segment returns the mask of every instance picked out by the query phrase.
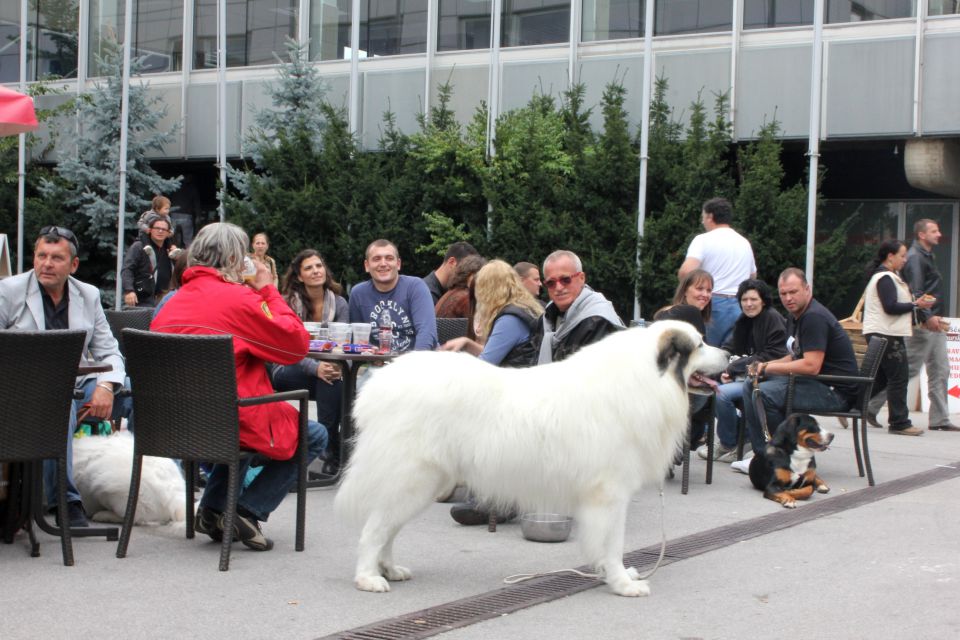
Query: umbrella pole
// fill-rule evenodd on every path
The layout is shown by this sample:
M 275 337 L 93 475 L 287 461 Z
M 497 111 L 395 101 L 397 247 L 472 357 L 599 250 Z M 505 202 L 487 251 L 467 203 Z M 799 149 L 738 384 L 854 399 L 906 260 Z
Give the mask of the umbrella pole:
M 17 223 L 17 273 L 23 273 L 24 229 L 25 197 L 25 161 L 26 141 L 25 134 L 20 134 L 18 138 L 18 188 Z M 27 0 L 20 0 L 19 82 L 20 93 L 26 93 L 27 25 Z
M 121 111 L 121 128 L 119 158 L 119 188 L 116 274 L 115 279 L 115 309 L 120 310 L 123 301 L 121 275 L 123 256 L 127 178 L 127 144 L 128 134 L 130 62 L 132 34 L 132 0 L 125 0 L 123 56 Z

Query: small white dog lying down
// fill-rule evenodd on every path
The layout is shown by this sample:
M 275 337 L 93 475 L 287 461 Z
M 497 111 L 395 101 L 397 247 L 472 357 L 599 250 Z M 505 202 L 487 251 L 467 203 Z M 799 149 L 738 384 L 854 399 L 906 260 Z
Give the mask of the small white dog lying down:
M 354 411 L 358 431 L 356 448 L 335 501 L 338 513 L 362 526 L 355 580 L 358 589 L 378 592 L 389 591 L 388 581 L 409 580 L 411 571 L 394 563 L 392 552 L 393 539 L 404 524 L 459 483 L 467 485 L 490 505 L 519 505 L 520 512 L 539 511 L 574 514 L 582 551 L 615 593 L 626 596 L 648 595 L 648 585 L 622 563 L 625 520 L 630 497 L 644 486 L 661 482 L 688 426 L 688 384 L 696 385 L 701 374 L 718 374 L 727 363 L 726 352 L 706 345 L 690 324 L 665 320 L 649 327 L 618 332 L 560 362 L 527 369 L 500 369 L 461 352 L 418 352 L 407 354 L 373 374 L 358 396 Z
M 73 467 L 74 481 L 81 495 L 85 509 L 95 521 L 121 523 L 126 509 L 132 469 L 134 437 L 127 430 L 107 437 L 83 437 L 73 441 Z M 185 484 L 178 465 L 171 459 L 145 456 L 143 460 L 140 492 L 134 524 L 165 524 L 185 521 Z

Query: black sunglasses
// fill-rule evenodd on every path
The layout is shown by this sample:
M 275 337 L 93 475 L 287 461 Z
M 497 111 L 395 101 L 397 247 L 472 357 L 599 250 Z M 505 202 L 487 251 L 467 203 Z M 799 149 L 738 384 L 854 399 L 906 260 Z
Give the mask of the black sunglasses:
M 79 253 L 79 246 L 78 241 L 73 232 L 66 228 L 52 225 L 41 228 L 40 235 L 46 238 L 56 241 L 62 238 L 72 243 L 77 252 Z

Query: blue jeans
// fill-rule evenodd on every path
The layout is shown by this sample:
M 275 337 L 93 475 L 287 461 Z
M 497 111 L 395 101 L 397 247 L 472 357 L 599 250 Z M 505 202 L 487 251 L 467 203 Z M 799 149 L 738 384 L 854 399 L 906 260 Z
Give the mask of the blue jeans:
M 743 382 L 731 382 L 720 385 L 717 390 L 715 408 L 717 420 L 717 434 L 721 445 L 727 449 L 736 447 L 737 441 L 737 422 L 738 418 L 735 403 L 743 399 L 744 387 Z
M 240 490 L 237 506 L 261 521 L 266 521 L 270 513 L 277 508 L 297 479 L 298 467 L 296 454 L 289 460 L 276 460 L 263 458 L 262 470 L 247 488 Z M 200 507 L 220 512 L 225 511 L 229 477 L 227 465 L 215 464 L 207 480 L 207 485 L 200 502 Z M 308 462 L 317 458 L 326 448 L 328 440 L 327 431 L 323 424 L 310 420 L 308 424 Z M 250 460 L 241 461 L 238 476 L 241 488 Z
M 327 426 L 329 445 L 329 453 L 333 455 L 339 455 L 340 448 L 339 427 L 341 419 L 342 380 L 330 384 L 319 378 L 306 373 L 297 365 L 276 365 L 272 372 L 271 381 L 276 391 L 288 391 L 304 389 L 308 390 L 310 399 L 315 400 L 317 421 Z
M 796 382 L 793 408 L 794 412 L 814 411 L 823 411 L 830 412 L 847 410 L 851 403 L 850 399 L 825 384 L 809 379 L 798 379 Z M 760 392 L 767 420 L 767 426 L 772 435 L 780 424 L 784 422 L 789 376 L 775 376 L 760 384 Z M 752 399 L 752 382 L 748 380 L 742 383 L 745 414 L 749 438 L 754 451 L 763 451 L 766 443 L 761 423 Z
M 66 481 L 68 502 L 76 502 L 81 501 L 81 497 L 73 481 L 72 474 L 72 442 L 77 426 L 77 416 L 83 404 L 88 403 L 96 386 L 96 379 L 90 378 L 80 388 L 83 395 L 82 399 L 74 400 L 71 410 L 68 426 L 67 467 L 67 476 Z M 43 479 L 47 504 L 52 506 L 57 504 L 57 467 L 56 460 L 43 460 Z M 126 418 L 128 430 L 132 433 L 134 429 L 132 406 L 132 399 L 129 395 L 124 397 L 115 397 L 111 419 Z M 130 389 L 130 382 L 128 377 L 124 384 L 125 388 Z
M 711 299 L 711 320 L 706 329 L 706 343 L 719 348 L 730 335 L 734 325 L 741 313 L 741 309 L 738 300 L 734 297 L 730 298 L 715 296 Z

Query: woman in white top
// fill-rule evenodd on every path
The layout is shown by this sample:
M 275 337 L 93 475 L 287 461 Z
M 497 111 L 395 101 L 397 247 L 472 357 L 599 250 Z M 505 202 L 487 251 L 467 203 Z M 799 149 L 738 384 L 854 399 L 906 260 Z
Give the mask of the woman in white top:
M 923 431 L 911 425 L 906 400 L 908 377 L 908 367 L 904 337 L 912 335 L 913 312 L 916 307 L 925 308 L 932 306 L 934 299 L 924 296 L 914 301 L 908 285 L 901 279 L 899 272 L 906 261 L 907 247 L 901 242 L 897 239 L 884 241 L 878 249 L 877 255 L 867 269 L 870 278 L 864 294 L 864 308 L 863 333 L 869 342 L 880 337 L 887 338 L 887 343 L 873 389 L 874 396 L 886 387 L 889 407 L 888 430 L 892 434 L 919 436 Z

